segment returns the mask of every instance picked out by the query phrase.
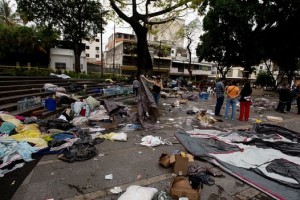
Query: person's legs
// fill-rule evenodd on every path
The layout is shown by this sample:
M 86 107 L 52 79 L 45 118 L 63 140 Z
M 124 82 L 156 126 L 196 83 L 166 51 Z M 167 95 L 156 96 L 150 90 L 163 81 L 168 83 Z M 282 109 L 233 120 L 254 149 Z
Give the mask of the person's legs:
M 240 111 L 239 120 L 242 121 L 243 121 L 245 112 L 245 108 L 246 104 L 245 103 L 247 102 L 240 102 Z M 245 114 L 245 118 L 246 120 L 246 116 Z
M 152 94 L 154 98 L 154 102 L 155 100 L 156 105 L 158 105 L 160 98 L 160 94 L 154 93 L 152 93 Z
M 288 113 L 291 109 L 291 103 L 293 102 L 289 101 L 286 103 L 286 110 Z
M 297 102 L 298 111 L 297 114 L 300 114 L 300 97 L 298 97 Z
M 237 99 L 233 99 L 235 100 L 231 100 L 232 113 L 231 118 L 233 120 L 237 119 L 236 118 L 236 107 Z
M 279 111 L 283 113 L 285 108 L 286 104 L 285 102 L 280 102 Z
M 250 101 L 246 101 L 248 102 L 244 102 L 246 103 L 245 106 L 245 121 L 248 121 L 250 114 L 250 110 L 251 102 Z
M 224 101 L 224 97 L 221 97 L 217 98 L 217 100 L 215 108 L 215 114 L 216 116 L 220 115 L 220 111 Z
M 226 100 L 225 114 L 225 116 L 224 116 L 226 120 L 228 117 L 229 110 L 230 108 L 231 100 L 232 99 L 228 98 Z
M 133 93 L 136 97 L 138 94 L 138 88 L 133 88 Z

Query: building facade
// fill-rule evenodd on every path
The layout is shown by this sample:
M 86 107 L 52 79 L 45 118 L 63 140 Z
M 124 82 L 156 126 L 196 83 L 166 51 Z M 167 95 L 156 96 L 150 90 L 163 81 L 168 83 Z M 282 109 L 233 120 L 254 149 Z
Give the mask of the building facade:
M 60 72 L 67 71 L 75 71 L 75 60 L 74 53 L 72 49 L 56 48 L 51 48 L 50 51 L 50 68 L 55 71 L 62 71 Z M 85 51 L 81 52 L 80 63 L 81 72 L 87 72 L 87 65 Z

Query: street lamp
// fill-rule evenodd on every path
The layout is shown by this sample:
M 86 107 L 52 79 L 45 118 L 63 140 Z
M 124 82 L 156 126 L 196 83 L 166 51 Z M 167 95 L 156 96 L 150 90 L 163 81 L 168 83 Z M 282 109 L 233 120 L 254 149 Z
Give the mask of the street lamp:
M 100 35 L 101 40 L 100 45 L 101 63 L 101 77 L 103 77 L 104 70 L 103 63 L 103 35 L 102 31 L 103 32 L 102 28 L 103 24 L 103 18 L 102 20 L 103 15 L 102 6 L 100 9 L 100 21 L 101 19 L 100 24 L 101 28 Z

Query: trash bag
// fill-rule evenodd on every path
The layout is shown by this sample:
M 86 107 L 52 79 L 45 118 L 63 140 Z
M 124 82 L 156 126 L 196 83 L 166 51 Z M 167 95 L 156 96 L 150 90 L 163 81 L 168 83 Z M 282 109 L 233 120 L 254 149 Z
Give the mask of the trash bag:
M 95 146 L 89 142 L 83 141 L 85 140 L 77 140 L 72 146 L 63 150 L 58 156 L 58 158 L 62 160 L 67 162 L 82 161 L 90 159 L 96 155 L 97 155 L 97 150 Z
M 48 120 L 47 123 L 47 129 L 58 129 L 66 131 L 74 127 L 72 124 L 62 119 L 50 119 L 52 120 Z

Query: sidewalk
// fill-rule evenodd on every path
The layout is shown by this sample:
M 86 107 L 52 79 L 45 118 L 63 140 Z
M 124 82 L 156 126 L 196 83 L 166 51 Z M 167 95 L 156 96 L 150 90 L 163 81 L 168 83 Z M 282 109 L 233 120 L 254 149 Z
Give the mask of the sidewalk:
M 126 131 L 128 138 L 127 142 L 111 141 L 107 140 L 102 143 L 96 145 L 99 155 L 87 161 L 70 163 L 61 161 L 54 155 L 48 155 L 43 157 L 27 177 L 17 191 L 12 199 L 17 200 L 74 199 L 88 199 L 111 200 L 117 199 L 122 194 L 111 194 L 108 190 L 116 186 L 121 187 L 124 192 L 129 185 L 136 185 L 154 187 L 160 190 L 170 191 L 169 183 L 172 178 L 172 168 L 166 169 L 158 165 L 158 159 L 162 153 L 172 154 L 175 150 L 184 151 L 183 147 L 174 136 L 177 129 L 190 130 L 198 126 L 192 122 L 196 115 L 187 115 L 186 111 L 191 105 L 201 109 L 214 110 L 215 99 L 211 97 L 206 101 L 196 102 L 190 101 L 185 105 L 181 105 L 180 108 L 170 108 L 162 105 L 165 103 L 173 103 L 177 98 L 161 99 L 160 107 L 162 112 L 159 123 L 163 128 L 154 132 L 148 131 Z M 224 176 L 219 178 L 215 177 L 215 185 L 211 186 L 204 185 L 201 194 L 201 200 L 229 199 L 272 199 L 263 193 L 228 174 L 223 172 Z M 278 123 L 278 125 L 300 132 L 300 124 L 299 115 L 296 114 L 296 107 L 293 105 L 291 113 L 283 114 L 270 110 L 260 114 L 251 109 L 250 117 L 254 119 L 262 119 L 265 123 L 265 116 L 270 115 L 284 118 L 283 123 Z M 163 139 L 169 139 L 174 145 L 162 145 L 152 148 L 146 147 L 139 145 L 142 137 L 148 135 L 160 136 Z M 244 129 L 252 127 L 251 122 L 241 122 L 237 120 L 233 121 L 220 118 L 224 122 L 216 122 L 215 126 L 225 130 L 232 129 Z M 212 166 L 210 163 L 199 160 L 194 161 L 202 166 Z M 104 176 L 110 174 L 114 175 L 112 180 L 106 180 Z M 224 105 L 220 113 L 224 115 Z

